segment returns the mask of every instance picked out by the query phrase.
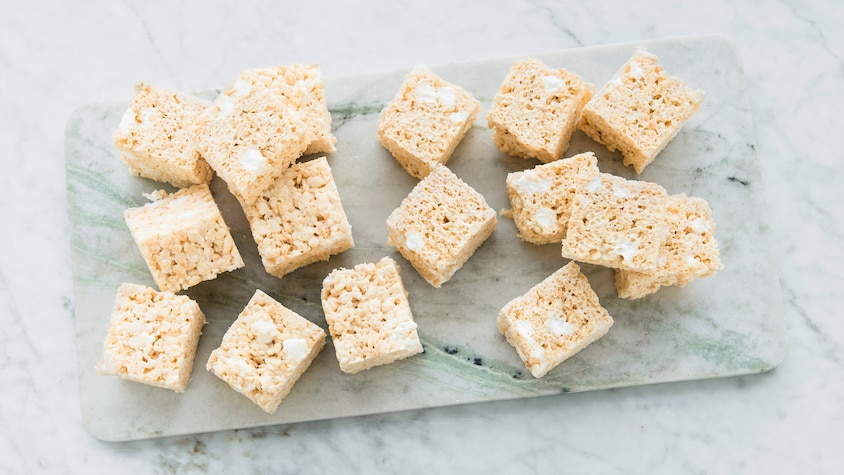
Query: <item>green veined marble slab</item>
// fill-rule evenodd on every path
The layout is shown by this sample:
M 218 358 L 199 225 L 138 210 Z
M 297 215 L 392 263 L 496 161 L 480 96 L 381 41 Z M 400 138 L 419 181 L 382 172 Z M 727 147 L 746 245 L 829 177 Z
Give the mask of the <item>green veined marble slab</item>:
M 535 246 L 519 241 L 512 221 L 502 217 L 494 234 L 441 290 L 431 287 L 387 244 L 386 218 L 416 183 L 376 141 L 377 114 L 394 95 L 407 71 L 327 79 L 326 86 L 338 151 L 328 157 L 355 236 L 356 248 L 323 263 L 304 268 L 280 280 L 265 273 L 241 209 L 217 177 L 211 187 L 247 266 L 184 292 L 198 301 L 209 319 L 202 335 L 190 385 L 184 394 L 99 375 L 93 370 L 100 356 L 116 289 L 123 282 L 154 284 L 121 216 L 126 208 L 145 203 L 142 193 L 169 187 L 129 175 L 109 139 L 129 101 L 81 106 L 67 122 L 66 163 L 73 260 L 80 391 L 83 418 L 92 435 L 105 440 L 127 440 L 587 390 L 755 373 L 773 369 L 785 355 L 785 330 L 779 286 L 756 158 L 753 128 L 740 60 L 733 44 L 723 37 L 691 37 L 560 51 L 536 55 L 551 66 L 573 70 L 598 87 L 642 44 L 659 56 L 668 71 L 707 93 L 702 107 L 652 165 L 638 178 L 619 158 L 577 131 L 565 156 L 594 150 L 602 171 L 659 183 L 671 193 L 682 192 L 707 199 L 713 209 L 724 270 L 709 279 L 696 280 L 684 288 L 667 288 L 636 302 L 616 298 L 612 270 L 588 265 L 581 266 L 616 323 L 607 335 L 539 380 L 533 379 L 495 327 L 499 308 L 565 264 L 558 245 Z M 353 375 L 341 373 L 330 342 L 273 415 L 269 415 L 205 370 L 205 360 L 256 289 L 261 289 L 325 329 L 319 298 L 322 278 L 332 269 L 380 259 L 387 254 L 399 261 L 425 350 L 422 355 Z M 484 104 L 480 116 L 447 165 L 482 194 L 496 210 L 509 207 L 504 184 L 506 174 L 538 164 L 498 153 L 483 117 L 513 58 L 431 67 L 437 74 L 470 90 Z

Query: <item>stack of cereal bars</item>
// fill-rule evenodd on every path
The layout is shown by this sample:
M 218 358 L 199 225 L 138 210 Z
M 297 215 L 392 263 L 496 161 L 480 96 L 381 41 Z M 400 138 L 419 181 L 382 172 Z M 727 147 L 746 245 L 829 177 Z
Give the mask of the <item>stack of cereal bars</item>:
M 209 187 L 215 172 L 242 206 L 266 271 L 280 278 L 294 270 L 353 248 L 351 227 L 345 213 L 326 157 L 300 161 L 303 155 L 335 152 L 335 143 L 320 70 L 316 65 L 296 65 L 244 71 L 211 102 L 140 83 L 114 137 L 114 145 L 133 175 L 171 184 L 179 190 L 170 194 L 162 190 L 147 195 L 153 202 L 125 211 L 125 220 L 158 289 L 127 283 L 119 289 L 102 360 L 97 367 L 100 372 L 182 392 L 186 389 L 205 317 L 195 301 L 176 293 L 245 265 Z M 207 369 L 271 414 L 325 344 L 325 331 L 309 320 L 286 308 L 258 289 L 226 333 L 219 347 L 210 354 Z
M 599 171 L 596 156 L 589 151 L 567 158 L 561 158 L 576 127 L 611 151 L 620 150 L 625 164 L 632 166 L 640 174 L 699 108 L 703 94 L 686 87 L 680 79 L 667 75 L 656 56 L 640 48 L 597 93 L 577 76 L 562 69 L 552 70 L 536 59 L 513 63 L 486 117 L 496 145 L 503 153 L 544 162 L 531 169 L 508 174 L 506 187 L 511 206 L 510 212 L 522 241 L 537 244 L 562 243 L 562 255 L 573 262 L 504 307 L 498 317 L 499 330 L 516 349 L 529 371 L 537 378 L 607 332 L 613 321 L 600 304 L 575 261 L 614 268 L 617 293 L 622 298 L 641 298 L 669 285 L 684 286 L 694 278 L 710 276 L 722 268 L 714 235 L 715 227 L 707 202 L 684 194 L 670 195 L 657 183 L 626 179 Z
M 141 83 L 113 138 L 115 147 L 132 175 L 168 183 L 179 190 L 171 193 L 161 190 L 146 195 L 152 202 L 125 211 L 125 221 L 158 289 L 125 282 L 118 290 L 102 358 L 97 367 L 99 372 L 184 393 L 187 387 L 205 317 L 196 301 L 177 293 L 245 265 L 208 185 L 216 173 L 243 209 L 265 271 L 281 279 L 295 270 L 354 248 L 352 232 L 326 154 L 336 152 L 320 69 L 312 64 L 245 70 L 211 102 Z M 532 168 L 507 174 L 505 185 L 519 239 L 535 245 L 558 244 L 570 262 L 500 309 L 497 329 L 516 350 L 529 372 L 537 379 L 608 332 L 613 323 L 578 263 L 612 267 L 619 298 L 642 298 L 665 286 L 681 286 L 721 270 L 712 212 L 705 200 L 683 194 L 670 195 L 659 184 L 602 173 L 592 151 L 563 158 L 576 128 L 621 156 L 639 175 L 699 108 L 703 95 L 665 73 L 656 56 L 640 48 L 599 91 L 574 73 L 530 59 L 513 63 L 485 116 L 495 147 L 505 154 L 541 162 Z M 480 193 L 453 172 L 446 164 L 477 118 L 482 105 L 470 92 L 422 67 L 412 70 L 379 116 L 377 139 L 407 173 L 420 180 L 386 219 L 387 241 L 431 286 L 438 288 L 449 282 L 497 228 L 496 213 Z M 340 371 L 353 374 L 424 352 L 397 261 L 386 255 L 381 260 L 333 270 L 322 280 L 321 303 Z M 326 330 L 257 289 L 206 361 L 206 369 L 268 413 L 273 413 L 326 344 Z

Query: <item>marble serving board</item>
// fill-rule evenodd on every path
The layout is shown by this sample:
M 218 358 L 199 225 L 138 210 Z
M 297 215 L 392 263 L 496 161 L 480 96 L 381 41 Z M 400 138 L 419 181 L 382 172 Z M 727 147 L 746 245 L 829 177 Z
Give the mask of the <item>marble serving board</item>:
M 69 119 L 66 132 L 66 163 L 73 264 L 80 394 L 84 422 L 92 435 L 105 440 L 128 440 L 496 400 L 762 372 L 775 367 L 785 356 L 785 328 L 779 287 L 756 156 L 754 133 L 741 63 L 734 45 L 727 38 L 707 36 L 667 39 L 535 54 L 549 65 L 576 72 L 599 88 L 641 44 L 659 56 L 668 71 L 707 93 L 703 106 L 640 177 L 621 164 L 620 157 L 576 131 L 565 157 L 589 150 L 597 154 L 601 171 L 662 184 L 670 193 L 684 193 L 706 199 L 713 209 L 724 270 L 710 278 L 695 281 L 684 288 L 665 288 L 651 296 L 630 302 L 616 297 L 612 270 L 583 264 L 585 274 L 616 323 L 606 336 L 538 380 L 530 376 L 514 350 L 496 330 L 499 309 L 565 264 L 558 245 L 537 246 L 520 242 L 512 220 L 501 217 L 493 235 L 450 281 L 437 290 L 420 278 L 412 266 L 387 245 L 386 218 L 416 183 L 378 143 L 376 136 L 378 114 L 399 88 L 406 70 L 325 80 L 338 152 L 327 156 L 354 232 L 356 247 L 323 263 L 310 265 L 278 280 L 264 272 L 243 213 L 218 177 L 210 186 L 247 266 L 183 292 L 197 300 L 207 317 L 189 387 L 183 394 L 96 374 L 94 369 L 101 353 L 116 290 L 122 282 L 154 284 L 122 218 L 123 210 L 146 203 L 141 194 L 169 186 L 130 176 L 110 142 L 129 101 L 82 106 Z M 269 415 L 205 370 L 205 360 L 257 288 L 326 329 L 319 298 L 322 279 L 332 270 L 391 255 L 400 265 L 425 352 L 412 358 L 352 375 L 341 373 L 330 341 L 273 415 Z M 483 116 L 514 58 L 431 67 L 446 80 L 464 86 L 482 102 L 482 112 L 447 165 L 460 177 L 484 195 L 494 210 L 509 208 L 505 187 L 506 174 L 535 166 L 538 162 L 506 156 L 495 148 Z M 216 91 L 200 94 L 213 99 Z

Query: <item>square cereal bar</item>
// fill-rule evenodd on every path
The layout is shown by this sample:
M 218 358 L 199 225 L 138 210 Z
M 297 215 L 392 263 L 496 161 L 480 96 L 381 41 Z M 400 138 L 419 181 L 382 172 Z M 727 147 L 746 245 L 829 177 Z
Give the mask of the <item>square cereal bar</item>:
M 666 219 L 669 229 L 668 236 L 660 250 L 658 268 L 653 272 L 647 273 L 619 270 L 615 271 L 615 282 L 619 297 L 635 299 L 655 292 L 662 286 L 676 285 L 682 287 L 697 277 L 707 277 L 722 269 L 715 233 L 715 224 L 712 218 L 712 213 L 706 201 L 700 198 L 680 194 L 669 196 Z
M 302 119 L 302 115 L 282 92 L 289 87 L 283 77 L 285 69 L 281 68 L 267 68 L 244 71 L 232 85 L 223 90 L 213 103 L 203 111 L 195 122 L 193 128 L 194 139 L 207 162 L 228 185 L 233 194 L 249 200 L 253 199 L 264 190 L 299 157 L 305 152 L 311 140 L 310 128 Z
M 182 189 L 169 195 L 162 190 L 153 195 L 156 200 L 143 206 L 127 209 L 124 213 L 126 223 L 159 289 L 163 291 L 177 292 L 203 281 L 214 279 L 218 274 L 243 267 L 244 263 L 237 249 L 228 227 L 224 221 L 207 185 L 202 184 Z
M 121 160 L 126 164 L 133 175 L 171 184 L 177 187 L 186 187 L 197 184 L 209 183 L 213 176 L 213 171 L 200 154 L 192 139 L 189 128 L 208 103 L 197 98 L 139 82 L 135 87 L 135 94 L 122 118 L 118 129 L 113 136 L 113 144 L 120 153 Z
M 527 59 L 513 63 L 486 116 L 496 147 L 504 153 L 524 158 L 535 158 L 545 163 L 560 159 L 568 146 L 582 109 L 592 96 L 594 88 L 575 74 L 562 69 L 550 69 L 538 59 Z
M 605 173 L 594 174 L 579 190 L 574 197 L 566 236 L 562 243 L 562 255 L 573 260 L 614 268 L 644 272 L 656 271 L 660 249 L 668 234 L 668 227 L 665 221 L 668 195 L 662 187 L 654 183 L 631 180 Z
M 360 264 L 351 269 L 336 269 L 325 278 L 321 294 L 322 304 L 341 370 L 347 373 L 355 373 L 375 366 L 387 364 L 422 352 L 423 348 L 419 339 L 399 267 L 392 258 L 386 257 L 377 262 Z
M 296 269 L 318 261 L 326 260 L 332 255 L 340 253 L 354 246 L 351 227 L 343 208 L 327 159 L 322 157 L 310 161 L 297 163 L 288 168 L 282 175 L 275 179 L 268 189 L 252 202 L 241 201 L 266 271 L 280 278 Z
M 641 173 L 665 147 L 694 113 L 698 111 L 703 99 L 703 92 L 688 88 L 681 79 L 667 75 L 657 57 L 643 49 L 639 49 L 584 107 L 578 127 L 594 140 L 605 145 L 611 151 L 619 150 L 623 156 L 623 163 L 634 167 L 636 174 Z
M 559 242 L 565 237 L 567 225 L 571 212 L 571 204 L 576 192 L 587 179 L 599 172 L 596 159 L 593 153 L 588 152 L 536 166 L 532 169 L 508 174 L 505 182 L 513 218 L 521 239 L 534 244 L 545 244 Z
M 499 330 L 516 351 L 534 377 L 541 378 L 555 367 L 604 335 L 613 324 L 613 319 L 600 304 L 597 296 L 576 263 L 569 263 L 532 288 L 525 294 L 510 301 L 501 311 L 497 320 Z
M 396 248 L 430 284 L 437 288 L 450 279 L 453 275 L 494 231 L 496 224 L 496 213 L 487 203 L 483 196 L 455 175 L 445 165 L 439 165 L 431 173 L 418 183 L 400 205 L 386 218 L 389 231 L 388 244 Z
M 308 129 L 311 139 L 304 154 L 323 153 L 332 153 L 336 151 L 335 144 L 337 139 L 332 135 L 331 126 L 331 116 L 326 103 L 324 92 L 324 85 L 321 71 L 317 65 L 291 65 L 278 68 L 279 82 L 279 90 L 287 99 L 292 107 L 298 112 Z
M 325 345 L 325 333 L 320 327 L 280 304 L 262 291 L 257 290 L 246 306 L 226 332 L 219 347 L 212 351 L 206 365 L 207 370 L 227 383 L 231 388 L 247 397 L 269 414 L 274 413 L 278 406 Z
M 128 380 L 173 390 L 179 393 L 184 392 L 188 384 L 202 328 L 206 322 L 205 317 L 197 303 L 186 296 L 177 295 L 170 292 L 158 292 L 151 288 L 142 285 L 123 283 L 118 290 L 102 357 L 95 369 L 101 374 L 115 375 Z
M 435 166 L 446 163 L 474 121 L 480 109 L 480 103 L 467 90 L 443 80 L 426 68 L 416 68 L 408 74 L 398 93 L 379 116 L 378 139 L 391 153 L 407 172 L 417 178 L 424 178 Z

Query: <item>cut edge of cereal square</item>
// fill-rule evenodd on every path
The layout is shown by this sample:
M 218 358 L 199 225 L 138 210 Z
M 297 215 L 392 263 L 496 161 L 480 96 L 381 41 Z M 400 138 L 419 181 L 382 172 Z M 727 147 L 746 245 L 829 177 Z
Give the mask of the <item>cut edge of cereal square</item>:
M 117 292 L 102 355 L 95 369 L 100 374 L 117 376 L 127 380 L 172 390 L 182 394 L 188 385 L 202 328 L 206 321 L 204 314 L 197 303 L 189 297 L 168 292 L 160 292 L 142 284 L 122 283 Z M 165 321 L 168 328 L 161 328 Z
M 512 64 L 486 115 L 489 128 L 493 130 L 493 140 L 497 148 L 504 153 L 527 159 L 533 158 L 545 163 L 560 159 L 568 147 L 571 136 L 577 125 L 581 111 L 592 96 L 594 87 L 576 74 L 563 69 L 552 69 L 538 59 L 530 58 Z
M 159 290 L 175 292 L 186 289 L 201 282 L 215 279 L 220 274 L 238 269 L 245 265 L 231 234 L 207 185 L 201 183 L 169 194 L 162 190 L 149 195 L 154 200 L 141 206 L 124 210 L 124 217 L 131 234 Z M 191 246 L 193 253 L 185 254 L 185 246 Z M 209 249 L 213 251 L 213 258 L 208 261 Z M 203 229 L 204 234 L 197 229 L 196 225 Z
M 668 194 L 659 184 L 627 179 L 606 173 L 597 173 L 590 178 L 579 189 L 574 198 L 566 236 L 562 243 L 562 256 L 580 262 L 641 272 L 649 272 L 656 269 L 660 249 L 668 235 L 668 226 L 665 220 Z
M 594 153 L 586 152 L 577 155 L 537 166 L 532 169 L 507 174 L 506 187 L 511 207 L 512 216 L 521 240 L 538 245 L 561 242 L 565 237 L 567 225 L 571 212 L 571 204 L 578 188 L 590 177 L 599 171 Z
M 227 384 L 230 388 L 246 397 L 267 413 L 273 414 L 325 345 L 325 332 L 317 325 L 286 307 L 259 289 L 255 293 L 226 332 L 219 347 L 212 351 L 206 364 L 206 369 Z
M 321 295 L 322 304 L 341 371 L 352 374 L 378 366 L 386 365 L 424 352 L 417 330 L 398 264 L 391 257 L 385 257 L 376 263 L 357 264 L 353 269 L 338 268 L 333 271 L 324 279 Z
M 659 265 L 653 273 L 647 273 L 619 270 L 615 270 L 615 283 L 619 297 L 633 299 L 654 293 L 662 286 L 684 286 L 696 278 L 709 277 L 723 268 L 715 235 L 715 225 L 709 205 L 704 199 L 680 194 L 668 196 L 668 211 L 666 217 L 669 229 L 668 237 L 660 250 Z
M 699 110 L 704 96 L 703 92 L 689 88 L 680 78 L 667 75 L 657 56 L 639 47 L 584 108 L 578 126 L 587 136 L 604 145 L 611 151 L 620 150 L 625 165 L 632 165 L 636 173 L 640 174 L 672 140 L 691 116 Z M 645 116 L 646 120 L 639 120 L 645 108 L 652 112 Z
M 613 324 L 613 319 L 601 304 L 586 277 L 575 262 L 572 261 L 530 289 L 524 294 L 508 302 L 500 311 L 497 321 L 499 331 L 514 348 L 526 367 L 534 377 L 541 378 L 554 368 L 605 335 Z
M 253 201 L 239 200 L 246 216 L 265 269 L 270 274 L 280 278 L 293 271 L 319 261 L 323 261 L 354 247 L 352 229 L 342 203 L 329 163 L 324 156 L 312 160 L 296 163 L 275 180 L 271 186 Z
M 112 143 L 132 175 L 170 184 L 176 187 L 186 187 L 210 182 L 214 172 L 201 155 L 190 134 L 190 126 L 209 103 L 204 100 L 139 81 L 135 87 L 134 95 L 122 117 L 118 128 L 112 136 Z
M 497 223 L 496 213 L 487 203 L 483 196 L 443 165 L 439 165 L 431 173 L 418 183 L 402 202 L 387 218 L 388 234 L 388 244 L 396 249 L 426 281 L 438 289 L 455 274 L 493 233 Z M 450 230 L 455 226 L 460 226 L 460 232 Z
M 219 94 L 212 104 L 205 108 L 191 127 L 193 137 L 204 158 L 214 170 L 227 184 L 232 193 L 247 200 L 253 200 L 304 153 L 312 139 L 311 131 L 287 96 L 283 92 L 287 86 L 282 77 L 285 69 L 276 67 L 245 70 Z
M 408 173 L 421 180 L 438 166 L 447 162 L 474 122 L 481 108 L 480 103 L 472 94 L 460 86 L 444 80 L 425 67 L 418 67 L 409 72 L 396 95 L 380 113 L 377 135 L 379 141 Z

